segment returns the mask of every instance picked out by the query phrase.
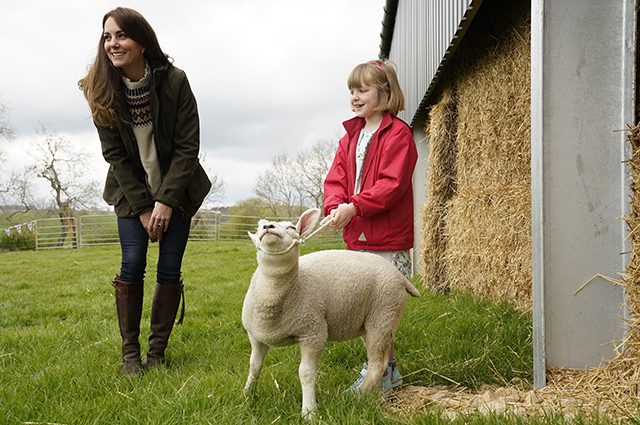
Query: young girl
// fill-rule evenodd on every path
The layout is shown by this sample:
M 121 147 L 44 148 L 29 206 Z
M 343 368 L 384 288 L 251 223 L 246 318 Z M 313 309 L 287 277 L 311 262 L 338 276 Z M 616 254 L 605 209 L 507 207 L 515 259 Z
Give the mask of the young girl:
M 160 47 L 155 32 L 143 16 L 133 10 L 119 7 L 104 15 L 96 59 L 86 75 L 79 83 L 89 104 L 101 143 L 104 158 L 110 164 L 103 196 L 106 202 L 115 207 L 122 255 L 120 273 L 113 282 L 122 346 L 123 372 L 128 375 L 139 375 L 142 367 L 139 338 L 148 241 L 160 241 L 157 271 L 157 282 L 151 310 L 149 345 L 144 365 L 153 366 L 161 365 L 182 296 L 184 313 L 183 284 L 181 278 L 181 264 L 189 234 L 191 219 L 209 191 L 211 184 L 198 160 L 200 143 L 198 115 L 196 101 L 184 72 L 174 67 Z
M 413 246 L 413 204 L 412 175 L 417 159 L 417 153 L 411 127 L 397 117 L 397 113 L 404 109 L 404 96 L 399 85 L 394 65 L 388 61 L 373 60 L 356 66 L 348 77 L 347 85 L 351 93 L 350 104 L 357 116 L 343 123 L 347 133 L 340 141 L 333 163 L 324 183 L 324 215 L 332 217 L 331 228 L 343 230 L 343 237 L 349 250 L 369 251 L 390 260 L 409 280 L 411 275 L 410 251 Z M 389 364 L 381 383 L 381 390 L 388 391 L 402 384 L 391 344 Z M 368 368 L 365 363 L 360 376 L 349 389 L 356 392 L 364 380 Z

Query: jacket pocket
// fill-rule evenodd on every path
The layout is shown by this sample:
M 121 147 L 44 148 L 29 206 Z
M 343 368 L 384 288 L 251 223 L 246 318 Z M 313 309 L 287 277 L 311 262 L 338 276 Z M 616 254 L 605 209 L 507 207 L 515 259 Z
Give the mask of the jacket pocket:
M 110 169 L 107 176 L 103 193 L 103 198 L 106 203 L 113 206 L 117 205 L 124 196 L 124 194 L 115 177 Z
M 206 173 L 199 163 L 198 163 L 183 196 L 180 204 L 181 204 L 183 218 L 191 218 L 197 211 L 208 194 L 211 187 L 211 183 Z
M 352 233 L 353 243 L 356 245 L 363 245 L 369 247 L 385 248 L 388 243 L 388 239 L 391 226 L 387 212 L 383 212 L 374 216 L 364 219 L 360 217 L 355 217 L 352 221 L 353 225 L 350 229 Z

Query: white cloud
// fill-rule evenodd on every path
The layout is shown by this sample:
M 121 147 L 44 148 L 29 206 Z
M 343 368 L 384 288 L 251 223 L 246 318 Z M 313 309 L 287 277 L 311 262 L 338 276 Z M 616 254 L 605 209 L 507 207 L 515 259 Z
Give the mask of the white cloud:
M 141 12 L 155 29 L 163 48 L 187 74 L 199 104 L 201 123 L 202 146 L 212 171 L 227 182 L 227 200 L 232 202 L 251 196 L 250 189 L 257 173 L 268 166 L 272 157 L 287 150 L 291 154 L 321 138 L 330 138 L 342 130 L 341 122 L 353 116 L 348 106 L 347 76 L 353 66 L 377 56 L 385 0 L 261 0 L 167 1 L 133 0 L 126 5 Z M 87 148 L 99 152 L 99 143 L 91 122 L 87 118 L 89 110 L 76 83 L 82 78 L 98 47 L 102 16 L 114 5 L 110 2 L 61 0 L 54 2 L 36 0 L 28 2 L 12 2 L 2 7 L 3 23 L 0 27 L 0 54 L 3 59 L 3 77 L 0 81 L 0 101 L 11 107 L 11 117 L 21 136 L 10 145 L 17 145 L 34 136 L 41 123 L 50 131 L 57 131 L 86 144 Z M 95 169 L 101 171 L 107 167 L 99 157 Z

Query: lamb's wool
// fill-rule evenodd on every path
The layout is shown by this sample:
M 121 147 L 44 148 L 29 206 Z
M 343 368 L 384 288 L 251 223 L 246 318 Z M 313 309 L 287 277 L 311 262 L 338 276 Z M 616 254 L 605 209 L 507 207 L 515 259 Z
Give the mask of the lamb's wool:
M 362 252 L 330 250 L 317 252 L 300 257 L 297 244 L 292 250 L 285 250 L 296 239 L 303 237 L 312 230 L 319 215 L 319 210 L 311 210 L 304 213 L 296 227 L 287 222 L 260 222 L 257 235 L 251 235 L 258 249 L 258 267 L 254 274 L 243 305 L 242 320 L 252 344 L 251 366 L 245 389 L 258 379 L 264 359 L 270 347 L 301 343 L 300 377 L 303 389 L 303 416 L 312 415 L 316 407 L 315 396 L 316 366 L 327 341 L 342 341 L 363 337 L 368 352 L 368 373 L 360 389 L 362 392 L 376 388 L 387 365 L 390 347 L 407 301 L 407 293 L 418 298 L 419 292 L 391 263 L 378 255 Z

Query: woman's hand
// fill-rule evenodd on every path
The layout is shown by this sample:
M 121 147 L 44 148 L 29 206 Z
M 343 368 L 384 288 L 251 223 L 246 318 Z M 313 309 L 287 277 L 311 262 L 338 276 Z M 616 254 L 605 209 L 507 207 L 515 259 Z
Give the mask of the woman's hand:
M 140 216 L 142 223 L 145 227 L 149 235 L 152 242 L 161 241 L 164 233 L 168 230 L 170 220 L 172 213 L 172 208 L 160 202 L 157 202 L 153 210 L 143 214 Z M 147 224 L 143 218 L 145 214 L 148 214 Z
M 335 230 L 342 229 L 348 225 L 351 220 L 357 213 L 355 206 L 351 203 L 347 204 L 346 203 L 338 205 L 338 208 L 334 209 L 330 211 L 330 215 L 333 219 L 330 224 L 330 227 Z
M 143 212 L 139 217 L 140 220 L 144 228 L 147 232 L 152 242 L 157 242 L 157 239 L 154 233 L 150 233 L 149 230 L 149 223 L 152 212 L 150 209 L 149 211 Z

